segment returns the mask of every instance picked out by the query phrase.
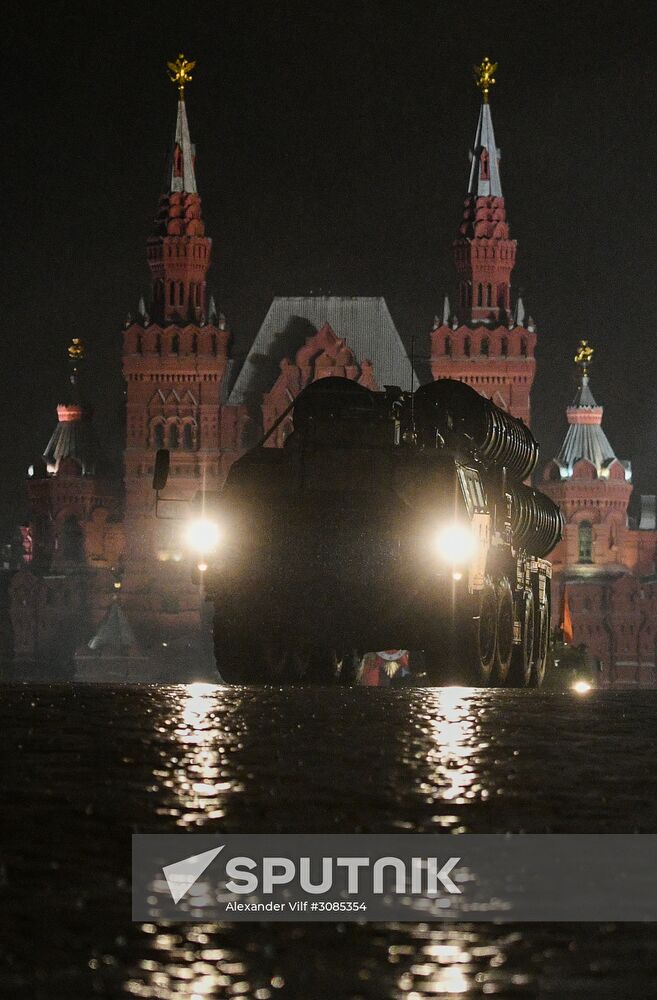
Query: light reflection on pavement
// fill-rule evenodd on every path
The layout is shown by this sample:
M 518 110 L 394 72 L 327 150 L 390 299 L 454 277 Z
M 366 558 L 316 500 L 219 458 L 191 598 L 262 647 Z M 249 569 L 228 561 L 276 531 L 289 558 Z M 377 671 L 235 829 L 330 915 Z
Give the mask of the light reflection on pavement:
M 5 830 L 0 884 L 3 914 L 11 916 L 0 933 L 0 996 L 31 999 L 147 996 L 158 1000 L 297 997 L 312 1000 L 460 997 L 630 998 L 656 995 L 657 935 L 650 925 L 631 925 L 243 924 L 158 926 L 130 923 L 130 835 L 134 832 L 440 832 L 657 832 L 657 775 L 654 740 L 657 729 L 657 692 L 592 692 L 588 695 L 460 689 L 230 689 L 212 685 L 133 687 L 0 686 L 3 741 Z

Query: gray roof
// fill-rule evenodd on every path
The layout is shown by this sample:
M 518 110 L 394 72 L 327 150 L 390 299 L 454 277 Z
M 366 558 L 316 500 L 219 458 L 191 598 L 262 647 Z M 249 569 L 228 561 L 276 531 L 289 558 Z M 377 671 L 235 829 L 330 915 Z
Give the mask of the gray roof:
M 489 103 L 482 103 L 471 158 L 471 168 L 468 187 L 468 194 L 475 196 L 487 196 L 502 197 L 502 191 L 499 167 L 499 159 L 500 153 L 496 145 L 491 113 Z M 488 152 L 489 172 L 489 180 L 481 180 L 481 156 L 484 149 Z
M 118 601 L 114 600 L 94 637 L 88 642 L 88 647 L 92 650 L 112 649 L 118 651 L 123 650 L 135 645 L 136 641 L 134 634 L 126 615 Z
M 588 376 L 584 374 L 572 404 L 568 409 L 569 427 L 561 449 L 556 459 L 561 468 L 563 477 L 569 476 L 575 464 L 582 459 L 590 461 L 595 467 L 599 476 L 617 457 L 601 425 L 602 409 L 595 401 L 590 388 Z M 596 411 L 600 419 L 592 423 L 577 422 L 577 411 L 588 411 Z M 631 475 L 631 464 L 623 461 L 629 479 Z
M 176 127 L 174 140 L 167 163 L 167 173 L 165 191 L 172 192 L 197 193 L 194 165 L 195 148 L 191 141 L 184 100 L 179 100 L 178 105 Z M 182 171 L 180 175 L 175 174 L 175 156 L 176 146 L 181 150 Z
M 64 459 L 71 458 L 79 462 L 82 475 L 95 475 L 101 456 L 100 446 L 89 415 L 84 412 L 80 420 L 59 420 L 44 452 L 43 457 L 49 472 L 57 472 Z
M 263 394 L 271 389 L 280 371 L 280 361 L 284 358 L 292 359 L 306 340 L 328 323 L 338 338 L 344 339 L 360 364 L 367 359 L 372 362 L 375 380 L 381 389 L 385 385 L 396 385 L 408 390 L 411 381 L 410 360 L 383 297 L 348 297 L 327 296 L 323 297 L 275 297 L 230 392 L 227 405 L 259 404 Z M 420 383 L 415 375 L 414 386 Z

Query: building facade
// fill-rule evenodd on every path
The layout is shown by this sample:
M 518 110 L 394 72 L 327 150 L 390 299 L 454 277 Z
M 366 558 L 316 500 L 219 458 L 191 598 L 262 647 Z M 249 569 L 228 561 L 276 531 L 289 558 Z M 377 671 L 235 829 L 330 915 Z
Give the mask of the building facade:
M 598 405 L 591 391 L 589 369 L 593 349 L 584 340 L 575 359 L 580 368 L 579 383 L 574 399 L 566 411 L 568 429 L 560 452 L 544 469 L 542 489 L 560 505 L 565 521 L 564 537 L 551 555 L 553 566 L 553 626 L 557 634 L 563 631 L 570 646 L 581 647 L 588 661 L 598 668 L 602 685 L 657 685 L 657 577 L 654 572 L 657 541 L 654 497 L 642 497 L 636 517 L 630 517 L 628 511 L 633 488 L 631 462 L 618 458 L 602 427 L 603 407 Z M 564 631 L 564 618 L 572 620 L 572 634 L 567 624 Z

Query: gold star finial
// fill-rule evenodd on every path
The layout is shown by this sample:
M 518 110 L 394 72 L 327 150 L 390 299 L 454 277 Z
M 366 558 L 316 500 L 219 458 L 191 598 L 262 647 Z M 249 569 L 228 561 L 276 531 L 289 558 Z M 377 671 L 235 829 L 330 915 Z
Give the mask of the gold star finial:
M 84 346 L 79 338 L 73 338 L 67 350 L 70 361 L 75 363 L 85 358 L 85 352 Z
M 480 65 L 474 67 L 475 77 L 477 87 L 482 91 L 483 99 L 483 103 L 489 103 L 489 93 L 490 87 L 494 85 L 496 81 L 493 75 L 496 71 L 498 67 L 498 63 L 492 63 L 487 55 L 485 56 Z
M 191 72 L 196 65 L 196 61 L 189 61 L 185 58 L 184 54 L 180 53 L 175 63 L 171 62 L 167 62 L 167 66 L 170 72 L 169 77 L 172 83 L 177 84 L 179 95 L 179 99 L 184 101 L 184 89 L 186 84 L 192 81 Z
M 576 355 L 575 353 L 574 361 L 581 369 L 583 376 L 588 376 L 589 368 L 594 353 L 594 349 L 589 344 L 588 340 L 581 340 Z

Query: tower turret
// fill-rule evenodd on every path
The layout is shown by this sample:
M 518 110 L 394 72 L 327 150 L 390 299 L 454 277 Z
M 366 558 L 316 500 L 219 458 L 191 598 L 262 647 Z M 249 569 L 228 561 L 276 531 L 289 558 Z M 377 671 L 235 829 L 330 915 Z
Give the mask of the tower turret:
M 147 257 L 152 279 L 152 301 L 151 312 L 156 322 L 184 324 L 188 322 L 199 322 L 207 316 L 207 275 L 210 262 L 212 240 L 206 237 L 195 173 L 195 147 L 191 141 L 184 96 L 185 84 L 190 81 L 195 62 L 188 62 L 181 53 L 175 63 L 168 63 L 171 74 L 171 80 L 177 84 L 179 95 L 175 130 L 167 161 L 165 181 L 156 216 L 154 230 L 147 243 Z
M 514 309 L 511 292 L 511 275 L 516 261 L 516 242 L 510 236 L 500 176 L 500 152 L 496 144 L 489 98 L 497 65 L 486 57 L 475 70 L 477 85 L 483 94 L 473 147 L 463 214 L 453 249 L 458 288 L 454 318 L 449 323 L 445 311 L 441 322 L 436 322 L 431 333 L 431 365 L 433 378 L 449 377 L 465 381 L 504 409 L 530 423 L 530 395 L 535 373 L 534 351 L 536 342 L 535 324 L 530 319 L 525 326 L 525 309 L 520 297 Z

